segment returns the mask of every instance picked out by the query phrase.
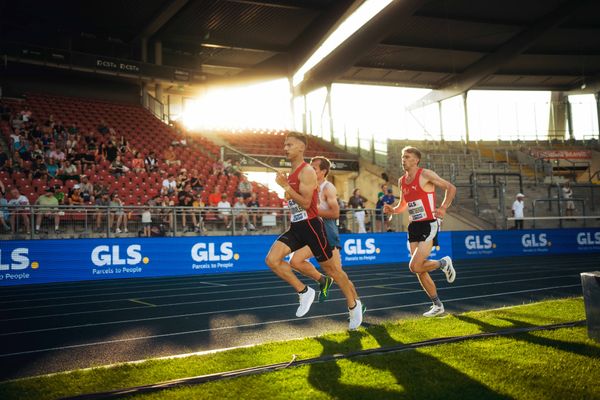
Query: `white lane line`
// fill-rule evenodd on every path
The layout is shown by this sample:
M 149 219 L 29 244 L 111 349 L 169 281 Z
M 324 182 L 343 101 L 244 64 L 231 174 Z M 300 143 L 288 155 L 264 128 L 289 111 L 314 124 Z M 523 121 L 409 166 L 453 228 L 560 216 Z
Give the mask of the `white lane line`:
M 117 325 L 170 319 L 194 317 L 206 315 L 232 313 L 292 306 L 297 306 L 298 302 L 292 303 L 273 305 L 222 310 L 206 311 L 202 312 L 170 315 L 153 317 L 91 323 L 54 327 L 12 332 L 0 333 L 0 337 L 12 336 L 16 335 L 56 331 L 102 326 Z M 577 276 L 569 275 L 558 276 L 515 280 L 510 280 L 498 282 L 487 282 L 467 285 L 453 286 L 438 288 L 438 292 L 445 290 L 452 290 L 482 286 L 506 284 L 511 284 L 549 279 L 574 278 L 578 278 Z M 361 296 L 362 299 L 379 297 L 396 296 L 414 293 L 421 293 L 423 289 L 416 289 L 416 290 Z M 329 302 L 346 301 L 344 297 L 337 299 L 330 299 Z
M 77 299 L 95 297 L 106 297 L 141 294 L 168 292 L 176 291 L 180 292 L 185 290 L 185 288 L 163 288 L 165 289 L 148 290 L 142 289 L 123 292 L 115 292 L 95 294 L 81 295 L 65 296 L 29 299 L 6 301 L 0 301 L 3 304 L 17 303 L 48 302 L 58 300 Z M 460 270 L 457 271 L 459 275 L 470 274 L 475 273 L 475 274 L 483 272 L 483 268 L 475 270 L 459 272 Z M 503 268 L 502 271 L 515 270 L 523 270 L 523 266 L 511 268 Z M 247 283 L 238 285 L 228 285 L 233 288 L 233 287 L 254 285 L 254 283 Z M 23 309 L 21 306 L 17 308 L 0 309 L 0 311 L 9 311 Z M 583 267 L 577 265 L 564 270 L 578 270 Z M 270 283 L 269 281 L 258 282 L 262 288 Z M 117 301 L 114 299 L 104 299 L 96 302 L 104 303 L 110 301 Z M 282 281 L 278 278 L 271 281 L 274 283 L 281 283 Z M 189 290 L 195 290 L 200 289 L 196 286 L 191 286 Z M 206 294 L 216 294 L 225 292 L 206 292 Z M 236 289 L 239 291 L 247 290 L 249 291 L 258 289 Z M 66 305 L 78 304 L 82 304 L 81 302 L 77 303 L 70 302 Z M 355 280 L 350 276 L 351 280 L 358 282 L 367 280 Z M 175 296 L 181 296 L 186 294 L 179 293 Z M 528 269 L 533 269 L 534 267 L 526 267 Z M 368 276 L 373 276 L 373 274 L 365 274 Z M 55 303 L 48 305 L 52 307 Z M 147 295 L 142 297 L 149 298 Z M 191 293 L 193 295 L 198 293 Z M 535 267 L 536 269 L 540 267 Z
M 140 304 L 152 307 L 157 307 L 155 306 L 157 305 L 146 302 L 135 299 L 129 299 L 129 301 Z
M 169 295 L 157 296 L 140 297 L 141 299 L 153 301 L 157 299 L 189 297 L 207 295 L 217 295 L 256 291 L 263 291 L 264 287 L 250 289 L 236 289 L 223 291 L 207 292 L 199 292 Z M 81 305 L 104 304 L 111 302 L 121 302 L 128 299 L 112 299 L 110 300 L 88 301 L 85 302 L 49 304 L 45 305 L 13 308 L 1 310 L 2 312 L 61 307 L 65 307 Z M 95 310 L 77 311 L 68 313 L 52 314 L 45 314 L 33 316 L 4 319 L 0 319 L 0 321 L 9 321 L 33 318 L 41 318 L 51 316 L 58 316 L 77 315 L 135 309 L 136 307 L 121 307 L 115 308 Z M 460 273 L 460 280 L 465 280 L 480 279 L 500 276 L 505 277 L 522 275 L 539 274 L 544 273 L 544 271 L 524 271 L 526 272 L 499 273 L 493 274 L 469 276 L 465 277 L 465 273 Z M 235 298 L 216 299 L 212 298 L 207 301 L 181 302 L 158 305 L 159 307 L 221 301 L 234 301 L 264 297 L 271 297 L 271 295 L 265 295 L 261 296 L 250 296 Z M 417 283 L 416 279 L 410 275 L 407 282 L 397 282 L 387 283 L 384 285 L 396 285 L 413 284 Z M 361 283 L 382 280 L 378 278 L 354 280 L 352 282 Z M 281 285 L 279 286 L 271 286 L 269 290 L 289 289 L 289 285 Z M 375 286 L 359 286 L 359 290 L 370 288 Z M 286 292 L 277 295 L 287 295 L 290 293 Z M 340 289 L 336 287 L 332 291 L 337 291 Z
M 214 276 L 216 282 L 212 282 L 210 275 L 190 275 L 179 279 L 169 278 L 147 278 L 147 280 L 134 283 L 130 282 L 130 279 L 118 280 L 111 285 L 106 285 L 95 287 L 85 288 L 85 284 L 78 284 L 84 288 L 73 290 L 73 285 L 65 283 L 69 287 L 64 287 L 65 290 L 54 290 L 41 292 L 36 288 L 25 286 L 14 295 L 0 296 L 0 302 L 7 303 L 22 301 L 42 301 L 81 297 L 77 293 L 86 293 L 86 297 L 95 296 L 89 292 L 99 292 L 102 296 L 106 290 L 119 290 L 118 285 L 128 289 L 137 288 L 146 292 L 148 288 L 157 287 L 163 289 L 171 287 L 174 291 L 176 287 L 193 289 L 197 283 L 196 279 L 201 279 L 207 283 L 224 283 L 228 286 L 236 286 L 235 282 L 245 282 L 249 285 L 253 283 L 261 284 L 280 281 L 277 277 L 269 271 L 254 271 L 252 277 L 239 277 L 240 273 L 232 274 L 230 278 L 227 273 L 218 277 Z M 561 264 L 571 266 L 573 263 L 560 260 L 545 262 L 543 266 L 527 266 L 520 262 L 515 263 L 507 262 L 489 266 L 485 266 L 486 262 L 482 260 L 481 264 L 461 266 L 457 261 L 458 268 L 464 272 L 470 272 L 499 267 L 503 270 L 511 267 L 533 269 L 531 268 L 560 269 Z M 398 264 L 389 264 L 382 267 L 364 267 L 354 266 L 346 269 L 350 276 L 379 275 L 401 275 L 406 262 Z M 27 299 L 32 295 L 72 294 L 72 296 Z M 104 283 L 105 282 L 89 282 L 87 286 Z M 165 279 L 165 282 L 157 282 L 157 279 Z M 379 272 L 383 269 L 391 272 Z M 580 268 L 586 264 L 578 264 Z M 255 275 L 265 275 L 265 278 Z M 27 292 L 27 288 L 31 290 L 31 293 Z M 26 299 L 17 299 L 25 296 Z M 60 287 L 56 289 L 64 289 Z
M 153 339 L 217 331 L 254 327 L 296 321 L 300 320 L 297 318 L 287 319 L 229 326 L 194 330 L 136 337 L 84 343 L 80 344 L 47 348 L 10 353 L 0 354 L 0 358 L 4 358 L 14 356 L 52 351 L 64 350 L 85 347 L 110 344 L 133 341 Z M 475 299 L 495 297 L 503 296 L 513 294 L 530 293 L 551 290 L 576 287 L 580 287 L 580 283 L 575 285 L 569 285 L 557 286 L 506 292 L 450 299 L 445 299 L 444 303 L 454 302 Z M 400 305 L 370 309 L 369 312 L 385 310 L 406 308 L 424 305 L 431 305 L 430 301 L 426 302 L 416 303 L 405 305 Z M 306 320 L 339 316 L 348 314 L 345 312 L 341 313 L 336 313 L 306 317 L 301 320 Z
M 199 281 L 196 283 L 201 284 L 202 284 L 210 286 L 213 286 L 226 287 L 230 285 L 219 283 L 207 282 L 203 281 Z

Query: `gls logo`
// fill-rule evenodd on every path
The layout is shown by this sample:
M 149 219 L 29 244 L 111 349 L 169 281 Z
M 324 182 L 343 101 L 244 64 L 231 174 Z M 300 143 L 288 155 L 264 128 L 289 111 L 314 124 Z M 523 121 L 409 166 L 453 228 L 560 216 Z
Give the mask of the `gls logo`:
M 593 245 L 600 245 L 600 232 L 596 232 L 593 234 L 590 232 L 579 232 L 577 235 L 577 244 L 582 246 Z
M 220 246 L 218 254 L 216 251 L 214 243 L 198 243 L 193 246 L 191 250 L 191 254 L 192 258 L 195 262 L 214 261 L 228 261 L 235 257 L 232 249 L 233 245 L 232 242 L 223 242 Z
M 344 246 L 344 252 L 348 255 L 363 255 L 372 254 L 376 253 L 378 249 L 376 248 L 375 243 L 375 238 L 369 238 L 364 241 L 364 247 L 361 239 L 349 239 L 345 241 Z
M 111 265 L 134 265 L 139 264 L 142 260 L 141 245 L 131 245 L 126 248 L 126 258 L 121 258 L 120 249 L 119 245 L 108 246 L 106 245 L 102 245 L 94 248 L 91 254 L 91 260 L 93 264 L 99 267 Z
M 465 245 L 466 249 L 471 250 L 486 250 L 491 249 L 496 247 L 492 240 L 492 235 L 482 235 L 484 236 L 476 235 L 469 235 L 465 237 Z
M 29 266 L 30 260 L 28 256 L 29 251 L 28 248 L 14 248 L 10 254 L 10 263 L 5 264 L 3 263 L 2 250 L 0 250 L 0 271 L 15 270 L 21 270 L 25 269 Z
M 547 240 L 547 237 L 545 233 L 538 234 L 526 234 L 522 235 L 521 241 L 524 248 L 532 248 L 547 247 L 551 246 L 551 242 Z

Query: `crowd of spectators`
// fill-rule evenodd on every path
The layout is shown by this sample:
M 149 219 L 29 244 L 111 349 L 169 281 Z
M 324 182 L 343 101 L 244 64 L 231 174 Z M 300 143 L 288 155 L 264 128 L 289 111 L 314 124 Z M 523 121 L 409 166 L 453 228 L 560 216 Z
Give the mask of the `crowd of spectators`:
M 159 193 L 144 204 L 137 204 L 146 208 L 136 215 L 142 219 L 143 235 L 150 236 L 154 225 L 164 225 L 171 230 L 175 221 L 171 212 L 155 211 L 161 207 L 179 206 L 183 210 L 177 213 L 179 230 L 202 232 L 204 227 L 205 206 L 217 207 L 216 217 L 228 229 L 232 218 L 241 223 L 244 230 L 254 230 L 256 225 L 256 214 L 250 215 L 245 207 L 258 207 L 252 185 L 242 173 L 239 162 L 225 161 L 215 161 L 211 174 L 240 177 L 240 183 L 235 194 L 237 199 L 232 206 L 222 188 L 217 186 L 205 205 L 201 198 L 206 182 L 196 169 L 189 171 L 182 167 L 177 174 L 171 174 L 161 169 L 161 165 L 180 167 L 181 163 L 174 146 L 186 146 L 188 141 L 178 141 L 169 145 L 159 157 L 153 150 L 145 154 L 130 145 L 125 137 L 119 134 L 103 120 L 99 121 L 96 130 L 82 130 L 76 123 L 66 124 L 51 115 L 39 121 L 29 108 L 14 111 L 0 101 L 0 116 L 10 126 L 9 151 L 0 152 L 0 170 L 12 176 L 16 174 L 29 182 L 37 182 L 45 187 L 34 202 L 42 212 L 36 215 L 34 229 L 38 232 L 46 216 L 54 222 L 54 231 L 59 233 L 61 217 L 54 207 L 61 205 L 76 206 L 82 205 L 112 206 L 107 228 L 116 233 L 127 233 L 132 213 L 125 212 L 123 199 L 119 198 L 119 193 L 106 182 L 91 179 L 98 171 L 98 166 L 103 165 L 116 179 L 130 172 L 137 174 L 143 172 L 160 174 L 163 180 L 154 189 Z M 6 193 L 6 189 L 0 180 L 0 228 L 15 233 L 18 226 L 29 234 L 31 228 L 29 214 L 11 207 L 18 205 L 30 205 L 29 193 L 20 193 L 16 187 Z M 98 211 L 94 218 L 94 229 L 101 231 L 107 229 L 105 212 Z

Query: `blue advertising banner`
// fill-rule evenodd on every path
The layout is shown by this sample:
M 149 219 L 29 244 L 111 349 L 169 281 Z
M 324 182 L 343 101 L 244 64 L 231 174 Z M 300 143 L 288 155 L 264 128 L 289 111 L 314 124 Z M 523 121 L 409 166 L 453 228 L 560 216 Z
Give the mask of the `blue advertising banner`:
M 159 238 L 88 239 L 19 241 L 0 241 L 0 286 L 71 281 L 188 275 L 196 275 L 267 270 L 264 259 L 272 243 L 278 236 L 260 236 Z M 431 258 L 438 258 L 448 255 L 456 259 L 469 259 L 542 254 L 600 253 L 600 229 L 550 229 L 546 230 L 441 232 L 439 236 L 439 246 L 432 251 Z M 409 262 L 409 251 L 406 233 L 383 233 L 379 234 L 341 234 L 342 262 L 344 266 Z
M 568 254 L 586 252 L 600 252 L 600 229 L 580 229 L 517 230 L 491 231 L 458 231 L 452 233 L 452 240 L 453 256 L 457 259 L 467 259 L 548 254 Z

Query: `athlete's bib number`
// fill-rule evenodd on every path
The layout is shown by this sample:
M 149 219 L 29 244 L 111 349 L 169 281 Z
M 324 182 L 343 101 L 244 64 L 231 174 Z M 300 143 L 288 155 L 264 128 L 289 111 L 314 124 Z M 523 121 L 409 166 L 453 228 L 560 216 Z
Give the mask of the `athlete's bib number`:
M 418 200 L 408 202 L 408 210 L 410 217 L 412 221 L 416 221 L 421 220 L 426 218 L 427 216 L 423 203 L 420 199 L 416 199 Z
M 288 200 L 288 204 L 291 214 L 291 221 L 292 223 L 297 222 L 308 219 L 308 215 L 305 209 L 304 209 L 293 200 Z

